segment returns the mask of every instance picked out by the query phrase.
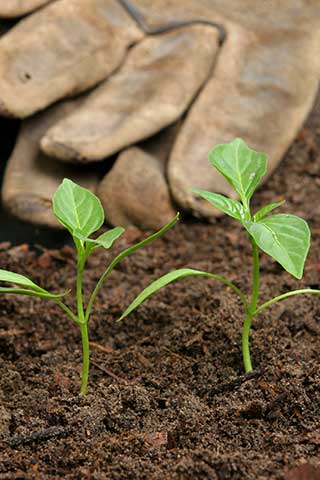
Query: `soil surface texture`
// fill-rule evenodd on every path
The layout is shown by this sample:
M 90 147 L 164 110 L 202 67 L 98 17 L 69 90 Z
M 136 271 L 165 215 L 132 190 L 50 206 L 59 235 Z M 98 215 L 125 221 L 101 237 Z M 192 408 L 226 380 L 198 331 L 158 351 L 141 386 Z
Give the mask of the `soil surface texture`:
M 89 393 L 85 398 L 80 397 L 81 346 L 79 330 L 53 302 L 28 297 L 0 295 L 0 479 L 175 480 L 255 480 L 260 479 L 315 480 L 320 478 L 320 297 L 308 295 L 288 299 L 267 309 L 257 317 L 252 329 L 251 348 L 255 371 L 244 376 L 240 347 L 243 310 L 233 292 L 211 279 L 191 278 L 179 281 L 161 290 L 120 324 L 115 321 L 134 297 L 155 278 L 175 268 L 187 266 L 223 275 L 250 293 L 252 263 L 250 246 L 244 233 L 232 218 L 220 218 L 214 226 L 186 219 L 155 243 L 125 259 L 112 273 L 97 299 L 90 323 L 91 361 Z M 320 105 L 319 101 L 280 167 L 256 195 L 252 205 L 253 209 L 284 198 L 288 201 L 278 211 L 301 215 L 309 222 L 312 232 L 312 244 L 302 281 L 297 281 L 266 255 L 261 255 L 261 302 L 288 290 L 307 287 L 320 288 Z M 4 241 L 0 245 L 0 267 L 27 275 L 48 290 L 58 292 L 74 287 L 76 267 L 74 250 L 69 246 L 54 250 L 26 244 L 14 247 Z M 98 251 L 90 258 L 85 276 L 84 291 L 89 293 L 114 254 L 146 235 L 130 227 L 110 251 Z M 73 309 L 75 305 L 71 296 L 67 302 Z

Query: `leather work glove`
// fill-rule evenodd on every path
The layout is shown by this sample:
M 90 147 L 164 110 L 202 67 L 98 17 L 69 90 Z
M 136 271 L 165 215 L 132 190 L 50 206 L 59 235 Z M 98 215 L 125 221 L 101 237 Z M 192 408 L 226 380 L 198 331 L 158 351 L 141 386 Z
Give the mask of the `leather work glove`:
M 0 18 L 12 18 L 24 15 L 46 4 L 52 0 L 0 0 Z
M 55 225 L 50 209 L 52 193 L 64 176 L 76 179 L 98 193 L 111 223 L 125 225 L 132 223 L 143 228 L 158 228 L 173 216 L 172 202 L 198 216 L 213 218 L 217 211 L 190 191 L 191 187 L 230 194 L 229 186 L 207 162 L 207 154 L 214 145 L 227 142 L 238 136 L 243 137 L 251 147 L 270 154 L 269 174 L 273 171 L 294 138 L 310 110 L 317 91 L 320 74 L 319 42 L 320 5 L 318 0 L 270 0 L 266 2 L 226 0 L 57 0 L 28 16 L 0 38 L 0 114 L 24 119 L 36 113 L 31 119 L 24 120 L 16 147 L 8 163 L 2 192 L 5 205 L 16 216 L 35 223 Z M 74 101 L 62 99 L 80 94 Z M 35 7 L 46 2 L 33 1 Z

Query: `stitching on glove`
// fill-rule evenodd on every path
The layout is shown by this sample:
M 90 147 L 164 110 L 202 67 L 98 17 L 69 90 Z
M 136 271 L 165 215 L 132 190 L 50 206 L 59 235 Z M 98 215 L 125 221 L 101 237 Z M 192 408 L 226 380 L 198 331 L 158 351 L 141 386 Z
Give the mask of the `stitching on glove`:
M 215 22 L 198 19 L 188 21 L 174 22 L 170 22 L 165 25 L 159 27 L 154 29 L 150 29 L 146 23 L 142 14 L 136 6 L 132 4 L 131 0 L 118 0 L 120 4 L 126 11 L 135 21 L 141 30 L 146 34 L 150 35 L 154 35 L 164 33 L 175 29 L 180 28 L 187 26 L 200 24 L 207 25 L 211 26 L 217 29 L 219 33 L 219 43 L 221 46 L 224 42 L 226 37 L 226 31 L 223 25 Z

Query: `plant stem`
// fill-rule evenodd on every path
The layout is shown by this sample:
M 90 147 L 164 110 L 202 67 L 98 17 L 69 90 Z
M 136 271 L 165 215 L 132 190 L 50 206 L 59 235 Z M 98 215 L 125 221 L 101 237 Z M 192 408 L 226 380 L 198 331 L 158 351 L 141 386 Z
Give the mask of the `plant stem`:
M 254 318 L 259 294 L 260 277 L 259 254 L 258 248 L 256 243 L 251 235 L 249 238 L 252 246 L 253 260 L 253 273 L 252 290 L 252 294 L 250 304 L 244 321 L 242 333 L 242 349 L 243 361 L 246 374 L 253 370 L 251 360 L 249 342 L 250 331 L 253 318 Z
M 77 297 L 77 304 L 78 318 L 80 322 L 84 322 L 84 312 L 82 294 L 82 276 L 84 267 L 84 263 L 83 259 L 80 257 L 78 258 L 77 267 L 77 281 L 76 285 L 77 291 L 76 293 Z
M 259 257 L 259 253 L 257 245 L 253 238 L 250 235 L 250 240 L 252 245 L 253 261 L 253 284 L 252 295 L 250 305 L 250 309 L 252 313 L 252 317 L 255 314 L 253 313 L 256 309 L 256 307 L 258 300 L 260 281 L 260 272 Z
M 89 366 L 90 361 L 89 358 L 89 345 L 88 328 L 87 323 L 81 323 L 80 326 L 82 342 L 83 358 L 82 370 L 81 381 L 81 389 L 80 394 L 84 397 L 87 393 L 88 386 Z
M 207 272 L 203 272 L 199 271 L 192 274 L 195 276 L 202 276 L 215 279 L 216 280 L 222 283 L 233 290 L 239 297 L 243 304 L 245 312 L 247 313 L 249 309 L 249 306 L 245 296 L 241 290 L 234 284 L 230 281 L 223 277 L 219 275 L 214 274 Z
M 85 314 L 85 319 L 87 322 L 90 316 L 93 304 L 98 293 L 104 281 L 109 274 L 115 266 L 115 262 L 113 261 L 101 276 L 94 289 L 89 299 L 89 300 Z
M 299 290 L 298 290 L 287 292 L 276 297 L 268 301 L 263 304 L 253 312 L 254 316 L 262 312 L 264 309 L 277 302 L 295 295 L 304 294 L 316 294 L 320 295 L 320 290 L 314 289 L 301 289 Z
M 83 355 L 82 364 L 81 385 L 81 389 L 80 394 L 84 397 L 87 393 L 88 384 L 89 368 L 89 355 L 90 353 L 89 348 L 88 327 L 87 325 L 89 317 L 85 318 L 83 303 L 82 292 L 82 278 L 84 267 L 85 261 L 85 257 L 78 253 L 77 272 L 77 302 L 78 322 L 80 326 L 81 334 Z
M 242 333 L 242 351 L 243 361 L 246 374 L 247 373 L 251 372 L 253 370 L 251 361 L 249 343 L 249 335 L 253 317 L 251 313 L 247 312 L 244 323 Z
M 77 316 L 72 312 L 70 308 L 65 305 L 62 301 L 58 300 L 54 300 L 56 304 L 60 306 L 70 317 L 75 323 L 79 324 L 79 322 Z
M 89 318 L 93 304 L 98 293 L 105 279 L 118 263 L 122 261 L 126 256 L 136 251 L 143 246 L 151 243 L 168 230 L 175 225 L 179 218 L 179 214 L 178 212 L 172 221 L 150 236 L 143 240 L 139 242 L 135 245 L 126 249 L 120 253 L 114 258 L 100 278 L 90 297 L 87 308 L 85 314 L 86 321 Z

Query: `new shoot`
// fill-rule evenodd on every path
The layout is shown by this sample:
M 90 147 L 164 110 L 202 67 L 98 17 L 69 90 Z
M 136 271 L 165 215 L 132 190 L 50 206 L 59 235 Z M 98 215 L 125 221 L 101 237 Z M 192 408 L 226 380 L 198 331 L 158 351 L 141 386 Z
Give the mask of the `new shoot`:
M 248 300 L 241 289 L 225 278 L 215 274 L 184 268 L 169 273 L 156 280 L 138 295 L 122 315 L 119 321 L 123 319 L 158 289 L 180 278 L 191 276 L 202 276 L 216 279 L 232 289 L 240 297 L 244 310 L 244 318 L 242 334 L 242 353 L 245 372 L 249 373 L 253 369 L 250 353 L 249 339 L 251 326 L 255 316 L 262 312 L 267 307 L 283 299 L 300 294 L 320 294 L 320 290 L 306 289 L 291 291 L 275 297 L 258 306 L 260 283 L 259 248 L 279 263 L 286 271 L 298 279 L 302 278 L 305 261 L 310 247 L 310 230 L 305 220 L 294 215 L 288 214 L 270 214 L 273 210 L 282 205 L 284 201 L 268 204 L 253 215 L 250 208 L 250 200 L 267 169 L 267 155 L 250 149 L 242 139 L 236 139 L 230 143 L 218 145 L 209 154 L 209 160 L 213 167 L 217 169 L 232 187 L 236 193 L 239 200 L 232 199 L 223 195 L 197 189 L 193 191 L 215 207 L 241 223 L 247 234 L 252 247 L 252 254 L 253 266 L 251 295 Z
M 89 237 L 103 225 L 105 218 L 104 211 L 99 199 L 91 192 L 68 179 L 65 178 L 53 196 L 53 212 L 57 219 L 71 233 L 77 252 L 76 303 L 77 307 L 75 313 L 60 299 L 71 292 L 66 292 L 59 294 L 52 294 L 40 287 L 23 275 L 0 269 L 0 281 L 12 283 L 18 286 L 12 287 L 0 287 L 0 293 L 14 293 L 35 296 L 52 300 L 61 307 L 70 318 L 79 326 L 81 334 L 83 355 L 81 385 L 81 395 L 86 395 L 88 386 L 89 366 L 89 345 L 88 324 L 94 302 L 105 280 L 118 263 L 132 253 L 155 240 L 173 226 L 178 220 L 178 213 L 173 220 L 158 231 L 135 245 L 123 251 L 113 259 L 101 276 L 91 294 L 87 305 L 85 306 L 83 300 L 83 275 L 86 263 L 92 252 L 101 247 L 107 249 L 111 247 L 113 243 L 125 230 L 121 227 L 116 227 L 95 238 Z

